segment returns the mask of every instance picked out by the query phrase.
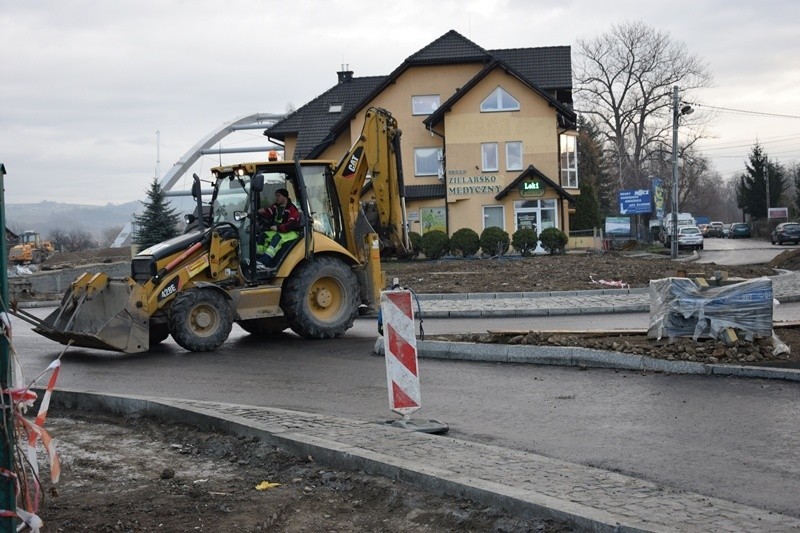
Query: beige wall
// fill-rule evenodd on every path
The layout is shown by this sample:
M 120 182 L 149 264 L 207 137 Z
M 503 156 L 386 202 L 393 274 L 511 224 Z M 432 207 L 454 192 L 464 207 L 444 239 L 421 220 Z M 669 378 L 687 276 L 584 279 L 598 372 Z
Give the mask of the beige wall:
M 322 158 L 340 160 L 361 132 L 366 110 L 370 107 L 383 107 L 395 116 L 402 131 L 402 158 L 406 186 L 439 184 L 438 176 L 414 176 L 414 148 L 444 147 L 446 160 L 445 183 L 448 188 L 447 210 L 449 234 L 461 228 L 470 228 L 480 233 L 483 229 L 483 206 L 504 205 L 505 230 L 511 234 L 515 229 L 514 201 L 522 199 L 518 192 L 511 192 L 499 201 L 493 198 L 523 171 L 506 171 L 505 142 L 521 140 L 523 149 L 523 168 L 533 165 L 555 183 L 560 182 L 557 121 L 557 111 L 542 97 L 515 77 L 498 68 L 484 78 L 457 102 L 434 129 L 445 135 L 446 139 L 427 130 L 423 123 L 425 116 L 412 115 L 411 96 L 438 94 L 442 104 L 479 72 L 481 65 L 418 66 L 408 69 L 352 119 L 349 130 L 342 134 L 333 146 L 326 150 Z M 500 85 L 520 102 L 520 110 L 511 112 L 480 113 L 480 103 Z M 485 142 L 498 142 L 499 172 L 485 172 L 481 171 L 481 144 Z M 417 214 L 426 207 L 445 207 L 445 199 L 407 201 L 409 214 Z M 567 202 L 558 202 L 557 227 L 568 232 Z M 421 225 L 411 216 L 411 230 L 422 234 Z M 465 178 L 475 178 L 485 176 L 486 183 L 465 183 Z M 542 199 L 557 198 L 557 192 L 549 187 Z M 464 192 L 468 187 L 481 186 L 480 192 Z M 287 139 L 287 152 L 291 142 Z

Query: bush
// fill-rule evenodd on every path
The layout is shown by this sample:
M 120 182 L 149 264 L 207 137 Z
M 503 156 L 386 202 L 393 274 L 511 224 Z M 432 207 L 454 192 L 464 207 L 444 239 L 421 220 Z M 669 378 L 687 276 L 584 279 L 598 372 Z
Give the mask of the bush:
M 491 227 L 484 229 L 480 237 L 480 247 L 484 255 L 497 256 L 505 254 L 508 251 L 510 242 L 508 233 L 497 227 Z
M 529 228 L 517 230 L 512 236 L 512 245 L 515 250 L 525 257 L 532 255 L 533 251 L 537 247 L 538 239 L 537 231 Z
M 421 250 L 421 246 L 422 236 L 418 233 L 413 231 L 408 233 L 408 234 L 412 249 L 410 255 L 412 258 L 416 258 L 419 254 Z
M 554 227 L 550 227 L 542 231 L 539 237 L 543 248 L 552 255 L 553 254 L 559 254 L 563 253 L 568 242 L 568 236 L 560 230 Z
M 447 235 L 447 234 L 440 230 L 433 230 L 425 233 L 421 238 L 420 247 L 423 254 L 429 259 L 438 259 L 444 256 L 449 251 L 450 240 Z
M 474 230 L 467 228 L 462 228 L 455 232 L 450 238 L 450 251 L 452 255 L 464 257 L 474 255 L 477 253 L 480 247 L 480 239 L 478 234 Z

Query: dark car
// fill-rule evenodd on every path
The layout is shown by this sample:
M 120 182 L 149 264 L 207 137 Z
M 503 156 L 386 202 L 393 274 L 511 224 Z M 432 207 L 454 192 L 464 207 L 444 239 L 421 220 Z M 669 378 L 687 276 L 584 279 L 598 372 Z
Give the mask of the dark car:
M 746 223 L 735 223 L 731 225 L 730 238 L 751 238 L 752 234 L 750 225 Z
M 709 223 L 703 236 L 711 238 L 714 237 L 718 238 L 722 238 L 724 235 L 723 228 L 724 230 L 724 223 L 719 221 L 714 221 Z
M 796 244 L 800 243 L 800 223 L 794 222 L 787 222 L 778 224 L 771 234 L 771 243 L 781 245 L 788 242 L 792 242 Z

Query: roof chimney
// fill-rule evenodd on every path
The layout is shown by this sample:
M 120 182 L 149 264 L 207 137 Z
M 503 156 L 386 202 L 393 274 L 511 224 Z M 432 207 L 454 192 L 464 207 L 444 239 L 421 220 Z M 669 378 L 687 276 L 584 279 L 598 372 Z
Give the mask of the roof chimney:
M 346 83 L 352 81 L 353 75 L 353 71 L 349 70 L 349 65 L 342 64 L 342 71 L 337 72 L 338 78 L 338 84 Z

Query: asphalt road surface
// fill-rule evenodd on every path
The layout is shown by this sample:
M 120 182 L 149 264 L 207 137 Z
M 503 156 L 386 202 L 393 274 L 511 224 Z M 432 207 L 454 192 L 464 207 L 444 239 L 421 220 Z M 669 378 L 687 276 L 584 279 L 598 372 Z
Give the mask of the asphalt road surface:
M 421 359 L 420 372 L 423 407 L 414 417 L 435 419 L 449 424 L 452 437 L 527 451 L 620 472 L 675 487 L 800 517 L 800 384 L 775 381 L 675 375 L 594 369 L 431 360 Z M 235 326 L 229 342 L 213 353 L 186 353 L 170 339 L 147 354 L 128 355 L 71 347 L 64 356 L 58 387 L 91 392 L 216 401 L 275 407 L 375 421 L 396 418 L 389 410 L 384 360 L 371 354 L 376 338 L 375 318 L 361 318 L 343 338 L 329 341 L 308 341 L 288 333 L 266 341 L 254 338 Z M 489 319 L 426 319 L 423 324 L 426 334 L 504 329 L 562 329 L 645 328 L 649 318 L 647 313 Z M 14 346 L 28 379 L 38 376 L 64 348 L 32 332 L 29 325 L 14 318 Z M 763 254 L 767 261 L 786 248 L 755 240 L 708 239 L 700 260 L 712 259 L 720 265 Z M 800 304 L 784 304 L 775 309 L 776 320 L 800 320 Z M 35 315 L 45 316 L 50 309 L 34 310 Z
M 528 451 L 612 470 L 660 483 L 796 516 L 800 515 L 800 387 L 794 383 L 605 370 L 430 360 L 420 360 L 423 409 L 414 416 L 447 422 L 452 437 Z M 263 342 L 237 328 L 223 348 L 211 353 L 187 353 L 170 340 L 147 354 L 127 355 L 71 347 L 64 356 L 59 388 L 105 393 L 193 399 L 276 407 L 375 421 L 395 418 L 388 408 L 384 359 L 371 354 L 376 337 L 374 318 L 363 318 L 342 338 L 329 341 L 307 341 L 289 333 Z M 37 376 L 61 351 L 63 347 L 33 333 L 27 325 L 16 320 L 14 345 L 28 377 Z M 474 321 L 430 319 L 423 322 L 428 333 L 510 328 L 509 319 Z M 576 317 L 589 330 L 591 321 L 646 323 L 647 314 Z M 566 317 L 555 317 L 557 327 L 564 327 Z
M 737 239 L 705 238 L 704 243 L 704 249 L 699 252 L 700 257 L 697 261 L 701 263 L 713 263 L 730 266 L 739 265 L 768 263 L 776 256 L 785 250 L 798 248 L 798 245 L 772 245 L 769 240 L 749 239 Z

